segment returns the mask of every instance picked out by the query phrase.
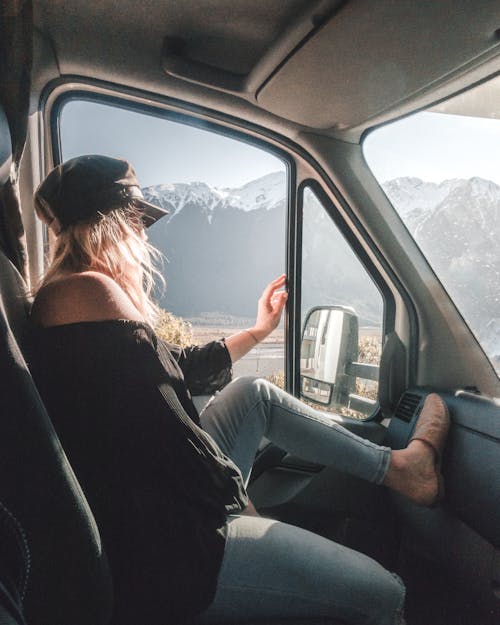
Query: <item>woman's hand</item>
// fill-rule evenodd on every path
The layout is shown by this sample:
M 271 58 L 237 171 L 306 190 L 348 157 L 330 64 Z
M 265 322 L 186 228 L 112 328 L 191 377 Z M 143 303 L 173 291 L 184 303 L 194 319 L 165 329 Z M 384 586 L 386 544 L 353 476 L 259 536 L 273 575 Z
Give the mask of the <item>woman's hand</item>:
M 253 347 L 271 333 L 278 326 L 288 295 L 286 290 L 278 290 L 286 286 L 286 276 L 283 274 L 267 286 L 259 300 L 257 317 L 255 325 L 251 328 L 239 332 L 226 338 L 225 343 L 233 363 L 250 351 Z
M 279 277 L 267 285 L 258 302 L 258 309 L 256 322 L 253 328 L 249 329 L 259 342 L 269 335 L 278 325 L 282 316 L 282 312 L 287 300 L 288 294 L 286 290 L 279 290 L 286 286 L 286 275 L 284 274 Z

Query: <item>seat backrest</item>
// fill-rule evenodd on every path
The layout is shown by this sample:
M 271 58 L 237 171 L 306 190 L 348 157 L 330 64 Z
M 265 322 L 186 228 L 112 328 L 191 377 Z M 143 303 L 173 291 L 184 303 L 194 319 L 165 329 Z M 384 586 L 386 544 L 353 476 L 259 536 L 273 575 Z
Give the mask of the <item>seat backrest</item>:
M 23 280 L 7 257 L 0 250 L 0 501 L 13 513 L 24 529 L 31 553 L 31 568 L 25 600 L 25 614 L 29 625 L 103 625 L 110 621 L 112 596 L 110 576 L 95 520 L 56 435 L 28 369 L 20 347 L 26 340 L 28 298 Z M 0 187 L 5 181 L 5 156 L 10 149 L 10 139 L 3 112 L 0 107 Z
M 26 591 L 30 565 L 30 555 L 24 530 L 11 512 L 0 501 L 0 621 L 1 625 L 25 625 L 22 610 L 22 604 Z

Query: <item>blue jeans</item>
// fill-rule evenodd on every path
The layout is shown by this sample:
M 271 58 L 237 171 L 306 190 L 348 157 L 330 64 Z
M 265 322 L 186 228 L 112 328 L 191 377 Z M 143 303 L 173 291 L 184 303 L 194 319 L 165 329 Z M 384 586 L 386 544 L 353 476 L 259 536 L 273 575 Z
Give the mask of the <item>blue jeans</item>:
M 213 604 L 199 617 L 199 623 L 222 622 L 234 623 L 244 620 L 260 619 L 264 622 L 279 618 L 304 619 L 324 618 L 339 619 L 351 624 L 396 625 L 404 622 L 402 615 L 405 591 L 401 581 L 371 558 L 305 530 L 278 521 L 248 516 L 230 516 L 228 522 L 226 546 Z M 332 466 L 375 483 L 382 483 L 390 461 L 390 450 L 367 441 L 349 432 L 331 418 L 294 398 L 265 380 L 244 376 L 235 380 L 209 402 L 200 415 L 202 426 L 215 440 L 224 452 L 238 465 L 247 482 L 259 441 L 264 436 L 292 454 L 309 461 Z

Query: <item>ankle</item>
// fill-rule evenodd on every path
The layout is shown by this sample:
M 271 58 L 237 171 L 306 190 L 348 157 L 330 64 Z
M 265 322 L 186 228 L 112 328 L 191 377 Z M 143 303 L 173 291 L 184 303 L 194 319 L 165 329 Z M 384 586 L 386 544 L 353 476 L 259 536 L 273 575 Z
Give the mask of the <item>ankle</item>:
M 391 452 L 389 465 L 383 481 L 383 484 L 393 489 L 399 481 L 400 477 L 404 472 L 407 464 L 406 454 L 404 452 L 407 450 L 392 450 Z
M 402 480 L 411 479 L 411 474 L 414 468 L 414 464 L 419 461 L 422 456 L 427 455 L 428 451 L 425 444 L 420 441 L 416 440 L 410 442 L 407 448 L 399 450 L 392 450 L 390 460 L 389 467 L 385 479 L 383 483 L 389 486 L 393 483 L 398 483 Z

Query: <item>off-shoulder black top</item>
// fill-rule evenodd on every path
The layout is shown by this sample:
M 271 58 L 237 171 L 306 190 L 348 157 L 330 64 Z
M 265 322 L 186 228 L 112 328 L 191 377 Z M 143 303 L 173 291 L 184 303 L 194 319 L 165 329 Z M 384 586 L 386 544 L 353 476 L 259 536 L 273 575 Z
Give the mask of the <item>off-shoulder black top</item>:
M 231 360 L 223 340 L 185 349 L 162 342 L 147 324 L 126 319 L 76 323 L 46 328 L 34 328 L 30 364 L 34 378 L 65 450 L 95 514 L 110 561 L 114 580 L 118 623 L 168 623 L 190 617 L 206 608 L 213 598 L 225 544 L 225 526 L 228 513 L 238 511 L 248 503 L 240 473 L 200 428 L 198 415 L 190 393 L 213 393 L 231 380 Z M 162 384 L 175 390 L 175 401 L 166 401 L 159 388 Z

